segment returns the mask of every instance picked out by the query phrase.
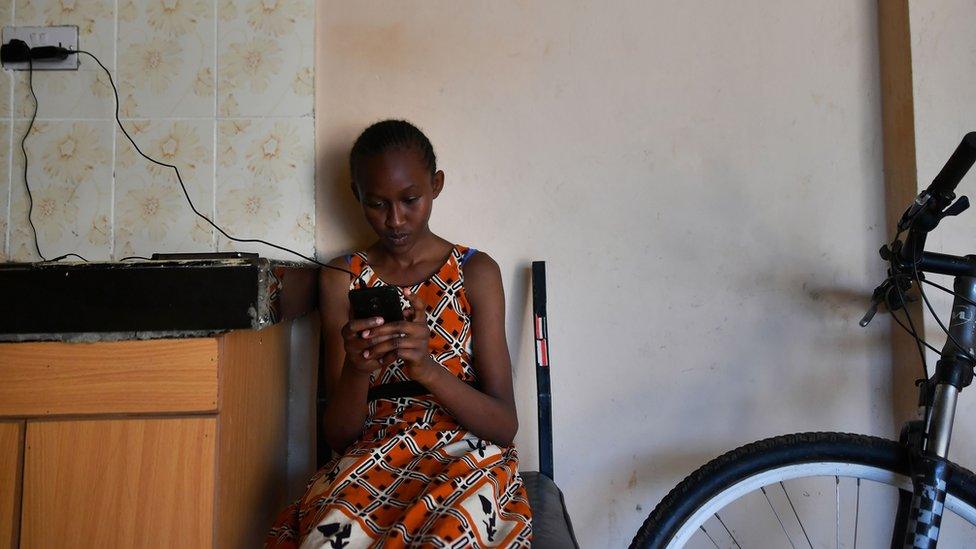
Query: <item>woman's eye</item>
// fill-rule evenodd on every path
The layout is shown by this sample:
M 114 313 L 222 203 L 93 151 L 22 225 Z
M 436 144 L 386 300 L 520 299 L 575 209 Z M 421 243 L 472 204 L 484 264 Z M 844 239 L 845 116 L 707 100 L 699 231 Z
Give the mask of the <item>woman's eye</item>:
M 410 204 L 416 202 L 421 197 L 409 197 L 405 199 L 404 202 Z
M 381 208 L 384 204 L 381 202 L 367 202 L 367 207 L 375 209 Z

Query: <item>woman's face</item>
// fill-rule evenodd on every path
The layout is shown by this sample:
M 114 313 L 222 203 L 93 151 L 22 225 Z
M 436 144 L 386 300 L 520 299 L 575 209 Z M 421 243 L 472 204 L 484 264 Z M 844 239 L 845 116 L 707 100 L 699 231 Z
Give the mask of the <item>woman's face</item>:
M 357 181 L 353 183 L 353 192 L 358 194 L 367 221 L 379 237 L 382 245 L 390 252 L 398 254 L 410 250 L 420 238 L 429 234 L 428 224 L 433 202 L 442 189 L 444 174 L 438 170 L 432 177 L 421 155 L 415 148 L 390 150 L 380 154 L 362 159 L 357 167 Z

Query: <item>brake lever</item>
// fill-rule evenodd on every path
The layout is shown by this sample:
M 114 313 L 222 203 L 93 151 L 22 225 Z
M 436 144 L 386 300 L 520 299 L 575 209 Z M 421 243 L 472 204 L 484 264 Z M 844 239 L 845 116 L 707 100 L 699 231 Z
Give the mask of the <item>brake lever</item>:
M 859 322 L 860 327 L 867 327 L 877 313 L 879 305 L 884 299 L 890 289 L 890 282 L 886 280 L 874 290 L 869 308 Z
M 865 327 L 869 324 L 877 313 L 880 304 L 885 302 L 889 311 L 894 311 L 904 308 L 907 304 L 915 300 L 906 294 L 911 288 L 911 282 L 909 281 L 899 285 L 900 292 L 894 295 L 890 295 L 894 285 L 899 283 L 891 279 L 886 280 L 874 290 L 869 308 L 859 322 L 860 327 Z
M 879 302 L 872 302 L 870 306 L 865 314 L 858 323 L 862 327 L 867 327 L 874 317 L 878 311 Z
M 956 216 L 968 209 L 970 205 L 967 196 L 961 196 L 941 213 L 940 217 L 942 218 L 950 216 Z

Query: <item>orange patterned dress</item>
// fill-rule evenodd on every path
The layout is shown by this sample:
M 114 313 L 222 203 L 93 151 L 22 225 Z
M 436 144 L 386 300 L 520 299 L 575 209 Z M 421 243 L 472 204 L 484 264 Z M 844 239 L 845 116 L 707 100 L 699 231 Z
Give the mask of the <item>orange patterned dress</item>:
M 518 457 L 515 447 L 500 447 L 468 432 L 429 394 L 374 399 L 369 402 L 365 428 L 359 440 L 317 472 L 301 498 L 282 512 L 267 538 L 266 547 L 313 548 L 405 547 L 527 547 L 531 538 L 531 511 L 518 469 Z M 456 245 L 439 271 L 425 281 L 411 288 L 427 305 L 427 316 L 431 334 L 429 349 L 434 359 L 464 382 L 477 383 L 471 360 L 471 308 L 464 290 L 463 265 L 475 250 Z M 364 252 L 348 256 L 350 270 L 360 276 L 349 287 L 385 285 L 372 269 Z M 370 373 L 370 388 L 409 380 L 399 361 Z

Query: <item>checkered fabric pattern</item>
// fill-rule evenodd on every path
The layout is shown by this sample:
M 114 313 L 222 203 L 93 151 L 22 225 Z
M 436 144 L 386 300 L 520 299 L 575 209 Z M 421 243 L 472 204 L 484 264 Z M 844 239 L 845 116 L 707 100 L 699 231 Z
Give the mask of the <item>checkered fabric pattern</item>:
M 435 360 L 458 374 L 463 381 L 472 381 L 476 378 L 470 364 L 471 349 L 470 326 L 470 307 L 465 294 L 462 264 L 470 248 L 455 245 L 450 256 L 442 267 L 424 282 L 410 287 L 411 291 L 420 296 L 427 305 L 428 327 L 432 333 L 430 348 Z M 351 258 L 350 269 L 362 278 L 351 281 L 350 289 L 366 286 L 371 287 L 387 285 L 372 268 L 365 252 L 359 252 Z M 398 361 L 389 367 L 372 373 L 370 377 L 370 385 L 407 381 L 409 377 L 401 370 L 402 362 Z M 401 297 L 404 307 L 408 303 Z
M 938 462 L 932 470 L 915 475 L 913 479 L 915 490 L 913 497 L 908 531 L 905 542 L 905 549 L 935 549 L 937 545 L 946 496 L 946 487 L 945 474 L 939 476 L 936 472 L 939 467 Z
M 311 481 L 303 497 L 282 513 L 267 539 L 267 547 L 335 548 L 420 546 L 429 547 L 528 547 L 531 539 L 531 510 L 518 470 L 518 456 L 514 447 L 499 447 L 468 432 L 430 395 L 415 397 L 380 398 L 369 403 L 365 430 L 359 441 L 320 470 Z M 465 382 L 477 379 L 471 363 L 471 308 L 464 291 L 463 265 L 470 249 L 456 245 L 442 267 L 424 282 L 411 288 L 427 304 L 427 319 L 431 334 L 429 349 L 435 360 Z M 351 256 L 350 267 L 369 287 L 386 284 L 372 269 L 364 252 Z M 408 380 L 399 362 L 370 374 L 370 386 Z M 350 288 L 358 287 L 361 281 L 355 279 Z

